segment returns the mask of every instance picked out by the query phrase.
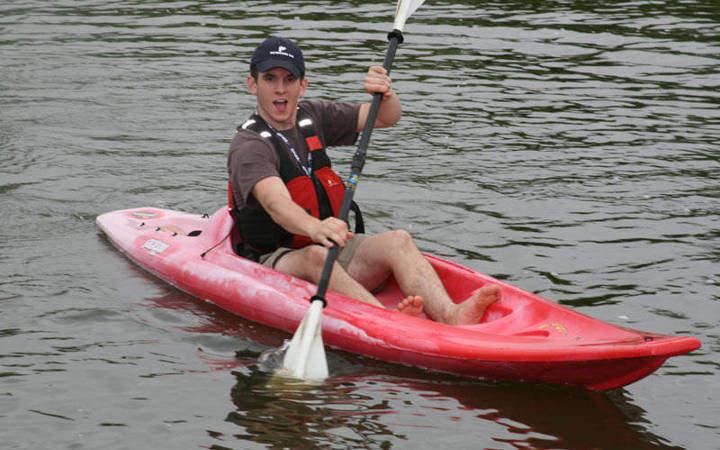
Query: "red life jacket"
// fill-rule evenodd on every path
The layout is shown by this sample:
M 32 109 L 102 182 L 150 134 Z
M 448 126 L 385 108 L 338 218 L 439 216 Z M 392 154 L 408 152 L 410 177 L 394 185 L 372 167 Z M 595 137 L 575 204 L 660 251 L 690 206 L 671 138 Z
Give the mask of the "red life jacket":
M 292 149 L 278 132 L 268 125 L 259 115 L 255 114 L 238 129 L 253 131 L 271 143 L 279 158 L 279 175 L 287 187 L 292 199 L 310 214 L 321 220 L 331 216 L 338 216 L 341 208 L 345 192 L 344 184 L 339 176 L 333 171 L 323 142 L 316 131 L 313 119 L 309 112 L 298 107 L 296 127 L 305 140 L 309 152 L 308 159 L 312 161 L 311 167 L 304 168 L 301 163 L 293 154 Z M 300 248 L 312 244 L 312 240 L 305 236 L 291 234 L 275 223 L 266 211 L 256 202 L 249 202 L 241 210 L 236 207 L 232 187 L 230 183 L 228 187 L 229 207 L 234 216 L 242 242 L 239 253 L 255 259 L 260 255 L 271 252 L 280 247 Z M 361 227 L 362 220 L 359 216 L 359 210 L 355 204 L 356 224 Z

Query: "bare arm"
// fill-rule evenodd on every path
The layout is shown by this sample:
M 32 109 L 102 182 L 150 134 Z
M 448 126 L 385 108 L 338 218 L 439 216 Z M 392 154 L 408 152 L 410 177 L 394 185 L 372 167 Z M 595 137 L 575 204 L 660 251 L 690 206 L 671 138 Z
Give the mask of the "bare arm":
M 366 75 L 364 82 L 364 88 L 369 94 L 382 93 L 383 95 L 375 125 L 376 128 L 383 128 L 392 126 L 400 120 L 402 113 L 402 109 L 400 101 L 398 97 L 391 88 L 391 80 L 384 68 L 380 66 L 371 66 Z M 362 131 L 365 126 L 370 108 L 370 103 L 365 103 L 361 105 L 358 118 L 357 131 Z
M 341 246 L 353 236 L 345 222 L 333 217 L 328 218 L 322 221 L 312 216 L 293 201 L 287 188 L 280 178 L 275 176 L 264 178 L 256 183 L 252 190 L 252 194 L 269 214 L 273 220 L 287 231 L 293 234 L 308 236 L 315 242 L 330 248 L 334 242 Z

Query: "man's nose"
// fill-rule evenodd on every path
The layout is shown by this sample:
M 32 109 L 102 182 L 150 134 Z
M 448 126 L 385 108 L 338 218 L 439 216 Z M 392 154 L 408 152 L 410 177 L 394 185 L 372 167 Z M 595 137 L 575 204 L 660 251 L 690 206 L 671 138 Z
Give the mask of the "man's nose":
M 287 80 L 279 80 L 276 85 L 276 91 L 282 93 L 286 91 L 289 83 L 288 82 Z

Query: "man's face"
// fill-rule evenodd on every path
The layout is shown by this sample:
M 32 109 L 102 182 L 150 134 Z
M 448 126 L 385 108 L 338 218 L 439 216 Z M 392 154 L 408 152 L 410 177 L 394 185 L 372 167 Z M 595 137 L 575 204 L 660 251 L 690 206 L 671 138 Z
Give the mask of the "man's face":
M 277 130 L 286 130 L 295 126 L 297 105 L 299 99 L 305 92 L 308 82 L 306 78 L 298 79 L 287 70 L 283 68 L 274 68 L 264 72 L 259 72 L 257 80 L 248 75 L 247 83 L 250 90 L 257 98 L 258 114 Z

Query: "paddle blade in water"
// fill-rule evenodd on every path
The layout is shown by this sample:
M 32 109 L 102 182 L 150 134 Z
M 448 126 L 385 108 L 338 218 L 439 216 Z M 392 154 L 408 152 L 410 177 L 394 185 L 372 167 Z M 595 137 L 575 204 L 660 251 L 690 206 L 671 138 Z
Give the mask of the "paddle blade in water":
M 397 4 L 395 16 L 394 29 L 402 32 L 406 21 L 424 2 L 424 0 L 399 0 Z
M 310 380 L 322 380 L 328 377 L 328 367 L 321 334 L 321 325 L 323 305 L 321 301 L 312 301 L 309 309 L 295 333 L 286 352 L 280 374 L 293 377 Z

